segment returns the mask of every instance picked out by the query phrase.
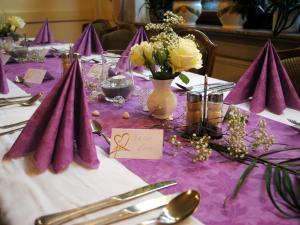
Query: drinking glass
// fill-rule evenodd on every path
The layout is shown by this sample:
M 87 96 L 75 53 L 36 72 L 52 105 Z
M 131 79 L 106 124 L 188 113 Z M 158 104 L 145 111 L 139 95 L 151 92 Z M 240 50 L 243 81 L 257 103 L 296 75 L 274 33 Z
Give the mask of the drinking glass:
M 101 89 L 107 101 L 115 102 L 115 99 L 120 99 L 120 96 L 126 100 L 129 98 L 131 92 L 134 88 L 134 81 L 131 69 L 131 65 L 129 55 L 122 55 L 123 51 L 121 50 L 109 50 L 102 53 L 102 80 L 100 84 Z

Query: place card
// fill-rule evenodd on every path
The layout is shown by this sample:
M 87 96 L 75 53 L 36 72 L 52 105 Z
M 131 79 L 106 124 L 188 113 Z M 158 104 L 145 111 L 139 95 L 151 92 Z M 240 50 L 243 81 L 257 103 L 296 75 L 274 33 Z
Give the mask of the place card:
M 112 131 L 111 139 L 110 152 L 109 156 L 112 158 L 120 158 L 141 159 L 162 159 L 163 143 L 163 129 L 133 129 L 113 128 Z
M 93 64 L 93 65 L 90 69 L 87 75 L 87 76 L 94 77 L 100 77 L 100 76 L 102 72 L 102 65 L 98 64 Z
M 28 83 L 40 84 L 42 83 L 47 71 L 43 69 L 39 69 L 29 68 L 26 72 L 23 78 L 24 78 L 24 80 Z

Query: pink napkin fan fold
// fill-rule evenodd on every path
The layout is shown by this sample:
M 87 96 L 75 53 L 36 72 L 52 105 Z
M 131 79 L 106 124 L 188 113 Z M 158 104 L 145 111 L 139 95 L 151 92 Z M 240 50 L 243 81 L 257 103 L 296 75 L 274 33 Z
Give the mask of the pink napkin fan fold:
M 53 36 L 53 35 L 48 22 L 48 19 L 46 19 L 43 24 L 36 37 L 35 38 L 34 43 L 37 44 L 48 44 L 53 43 L 55 42 Z
M 144 28 L 142 27 L 140 27 L 126 48 L 121 55 L 121 57 L 117 63 L 116 67 L 115 67 L 114 71 L 117 75 L 119 73 L 128 71 L 130 67 L 130 59 L 129 57 L 131 48 L 136 44 L 139 44 L 144 41 L 148 41 L 147 35 Z M 141 71 L 145 68 L 143 67 L 134 67 L 133 69 L 139 71 Z
M 250 112 L 258 113 L 267 108 L 272 112 L 276 114 L 282 114 L 285 108 L 289 107 L 300 111 L 300 100 L 292 83 L 284 67 L 281 62 L 279 57 L 270 40 L 268 41 L 258 56 L 242 76 L 236 85 L 228 95 L 225 100 L 226 103 L 233 104 L 238 104 L 246 101 L 250 101 Z
M 4 67 L 2 59 L 2 55 L 0 52 L 0 93 L 5 94 L 7 94 L 9 91 L 7 80 L 7 79 L 6 75 L 4 71 Z
M 85 55 L 88 56 L 94 53 L 95 54 L 101 54 L 103 51 L 103 49 L 97 33 L 92 23 L 91 23 L 89 24 L 88 24 L 84 31 L 78 40 L 74 45 L 72 51 L 80 53 L 81 55 Z
M 67 168 L 73 160 L 74 156 L 78 155 L 80 163 L 87 168 L 97 168 L 99 165 L 89 120 L 89 112 L 87 106 L 79 62 L 75 61 L 72 65 L 67 74 L 63 76 L 43 101 L 39 107 L 30 119 L 11 149 L 5 154 L 4 158 L 14 158 L 24 156 L 33 152 L 35 166 L 39 170 L 44 172 L 51 165 L 55 173 L 60 172 Z

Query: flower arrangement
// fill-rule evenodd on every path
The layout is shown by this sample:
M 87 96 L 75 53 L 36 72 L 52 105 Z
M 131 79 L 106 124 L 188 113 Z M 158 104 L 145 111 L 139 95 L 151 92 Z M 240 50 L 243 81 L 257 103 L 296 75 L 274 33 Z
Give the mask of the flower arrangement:
M 202 55 L 198 49 L 194 40 L 194 36 L 190 35 L 183 37 L 179 37 L 174 31 L 172 27 L 177 24 L 183 23 L 183 18 L 169 11 L 164 14 L 164 22 L 160 24 L 156 24 L 150 23 L 146 25 L 146 30 L 151 30 L 157 34 L 150 38 L 150 42 L 143 42 L 139 44 L 136 44 L 131 48 L 130 57 L 132 64 L 136 66 L 146 66 L 151 71 L 152 79 L 159 80 L 167 80 L 172 79 L 179 75 L 184 83 L 188 83 L 188 78 L 180 72 L 194 68 L 198 69 L 202 67 Z
M 5 14 L 5 16 L 1 16 L 0 21 L 0 37 L 11 37 L 15 40 L 19 40 L 18 39 L 21 35 L 16 32 L 16 31 L 18 28 L 22 29 L 25 25 L 26 24 L 22 18 L 15 16 L 11 16 L 7 17 Z
M 236 198 L 246 180 L 250 175 L 252 171 L 260 165 L 265 167 L 264 181 L 267 193 L 273 205 L 284 217 L 291 218 L 300 217 L 300 208 L 299 199 L 296 193 L 298 189 L 297 182 L 293 182 L 300 176 L 300 160 L 299 155 L 300 151 L 300 147 L 292 146 L 282 143 L 276 143 L 273 135 L 269 133 L 266 121 L 263 119 L 259 120 L 256 128 L 251 131 L 246 131 L 248 116 L 247 112 L 242 112 L 235 107 L 232 107 L 225 120 L 227 128 L 223 134 L 223 138 L 219 141 L 212 141 L 209 136 L 198 137 L 195 133 L 189 140 L 185 140 L 174 135 L 170 136 L 169 142 L 173 148 L 171 153 L 174 156 L 182 152 L 187 154 L 193 163 L 209 160 L 212 152 L 216 152 L 226 159 L 238 162 L 246 165 L 247 167 L 242 174 L 231 194 L 224 199 L 224 207 L 232 200 Z M 164 121 L 159 125 L 154 125 L 153 128 L 162 128 L 173 132 L 182 127 L 177 125 L 178 121 Z M 292 151 L 294 154 L 289 155 Z

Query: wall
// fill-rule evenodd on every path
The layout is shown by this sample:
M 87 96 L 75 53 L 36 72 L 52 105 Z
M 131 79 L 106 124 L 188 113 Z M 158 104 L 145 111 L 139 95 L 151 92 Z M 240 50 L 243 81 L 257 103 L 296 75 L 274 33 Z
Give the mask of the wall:
M 34 37 L 41 26 L 42 22 L 47 18 L 49 19 L 51 30 L 53 31 L 55 39 L 66 42 L 72 42 L 78 39 L 82 28 L 82 24 L 95 19 L 99 13 L 98 8 L 98 3 L 101 0 L 49 0 L 45 1 L 39 0 L 0 0 L 0 10 L 10 15 L 16 15 L 22 17 L 27 23 L 24 29 L 17 31 L 21 33 L 26 33 L 28 37 Z
M 293 48 L 300 47 L 300 34 L 291 34 L 291 36 L 295 38 L 289 38 L 288 34 L 281 36 L 277 38 L 271 38 L 271 31 L 257 31 L 257 35 L 246 35 L 247 30 L 244 30 L 245 34 L 241 34 L 226 32 L 216 32 L 206 31 L 200 28 L 200 30 L 204 31 L 212 41 L 218 45 L 217 54 L 213 72 L 213 77 L 225 80 L 232 81 L 238 81 L 242 74 L 246 71 L 253 61 L 258 55 L 264 46 L 268 39 L 272 39 L 272 42 L 276 50 L 292 49 Z M 262 35 L 263 32 L 266 35 Z

